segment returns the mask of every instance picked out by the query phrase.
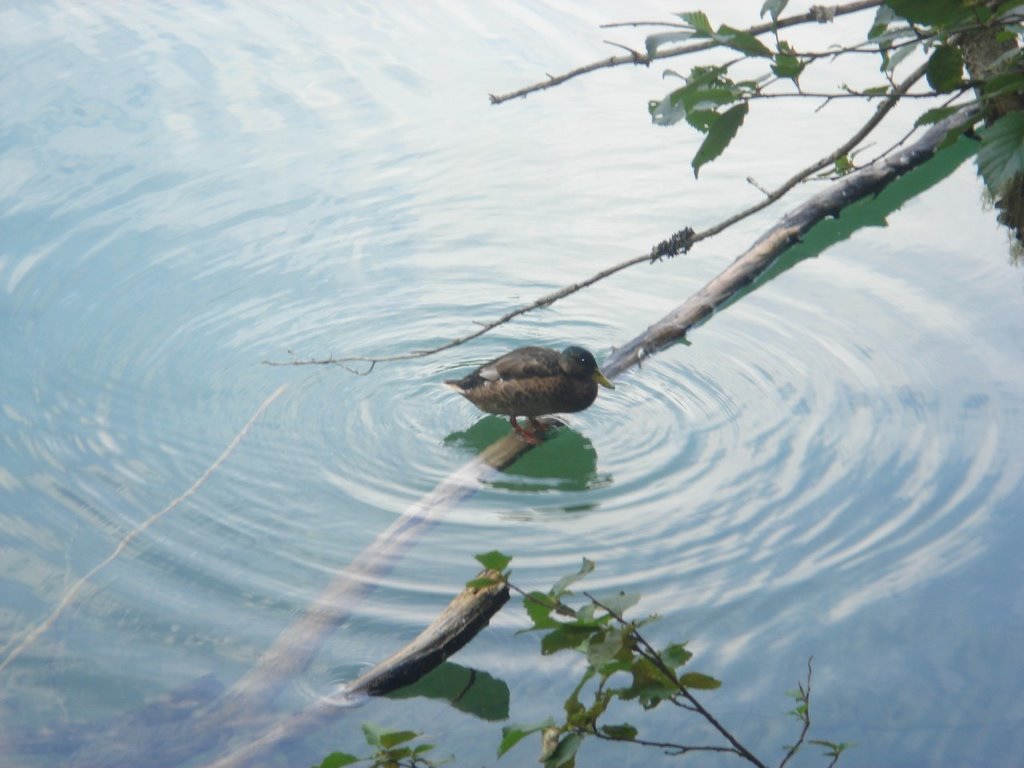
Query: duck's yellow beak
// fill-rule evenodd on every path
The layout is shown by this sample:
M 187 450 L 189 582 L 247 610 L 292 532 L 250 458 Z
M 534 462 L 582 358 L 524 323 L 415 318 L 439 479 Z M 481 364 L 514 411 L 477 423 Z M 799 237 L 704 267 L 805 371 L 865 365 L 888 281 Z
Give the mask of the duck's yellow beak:
M 615 389 L 614 385 L 599 369 L 595 369 L 592 375 L 592 379 L 602 386 L 611 389 Z

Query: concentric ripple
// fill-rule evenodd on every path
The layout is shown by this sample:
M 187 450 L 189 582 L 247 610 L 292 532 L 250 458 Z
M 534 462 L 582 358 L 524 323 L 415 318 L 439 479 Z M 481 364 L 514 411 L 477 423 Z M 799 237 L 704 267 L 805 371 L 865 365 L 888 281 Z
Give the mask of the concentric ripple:
M 762 665 L 767 653 L 803 653 L 802 632 L 858 622 L 886 599 L 929 586 L 997 552 L 1021 488 L 1022 353 L 1017 286 L 1008 289 L 998 239 L 984 217 L 939 244 L 915 229 L 965 207 L 959 198 L 938 214 L 901 213 L 884 233 L 867 229 L 757 288 L 676 346 L 652 357 L 510 467 L 467 479 L 462 468 L 511 428 L 441 385 L 520 344 L 584 345 L 600 359 L 701 288 L 765 219 L 683 258 L 626 272 L 443 353 L 382 363 L 306 364 L 350 355 L 403 355 L 442 344 L 635 253 L 687 221 L 708 223 L 735 207 L 731 178 L 748 164 L 766 176 L 779 170 L 761 146 L 730 147 L 728 175 L 701 181 L 703 194 L 679 195 L 674 185 L 698 140 L 648 130 L 642 105 L 649 72 L 623 73 L 635 90 L 591 80 L 562 101 L 539 98 L 493 110 L 485 93 L 544 65 L 592 58 L 592 4 L 400 6 L 353 2 L 215 8 L 172 4 L 0 7 L 9 84 L 20 106 L 0 116 L 0 549 L 0 626 L 8 651 L 37 626 L 47 630 L 5 671 L 0 735 L 60 731 L 68 742 L 29 756 L 26 766 L 69 763 L 72 736 L 210 671 L 229 686 L 369 547 L 439 487 L 468 486 L 367 582 L 311 666 L 287 691 L 281 711 L 301 707 L 412 639 L 474 575 L 476 554 L 497 548 L 511 555 L 515 583 L 542 590 L 588 557 L 599 564 L 585 588 L 641 591 L 643 605 L 713 637 L 722 664 Z M 522 613 L 509 609 L 481 639 L 483 661 L 527 690 L 549 688 L 532 646 L 501 630 L 523 627 Z M 999 604 L 985 640 L 997 650 L 1015 610 Z M 991 581 L 1007 595 L 1008 556 Z M 935 667 L 946 657 L 916 636 Z M 872 651 L 859 648 L 850 663 L 868 666 Z M 875 714 L 873 689 L 857 704 Z

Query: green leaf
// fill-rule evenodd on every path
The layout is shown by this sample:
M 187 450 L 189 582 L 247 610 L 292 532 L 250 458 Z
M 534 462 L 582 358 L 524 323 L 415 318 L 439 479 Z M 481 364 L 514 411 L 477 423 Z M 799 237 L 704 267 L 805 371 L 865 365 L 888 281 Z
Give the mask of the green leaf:
M 855 166 L 852 159 L 847 153 L 836 158 L 834 165 L 834 173 L 838 176 L 843 176 L 848 174 L 855 170 Z
M 650 35 L 645 38 L 645 45 L 648 56 L 654 55 L 659 47 L 666 44 L 678 42 L 693 38 L 695 36 L 694 32 L 686 30 L 687 31 L 678 31 L 658 33 Z
M 579 748 L 583 740 L 583 736 L 577 733 L 569 733 L 562 738 L 552 754 L 544 762 L 545 768 L 559 768 L 566 765 L 571 765 Z
M 930 109 L 918 117 L 915 122 L 915 126 L 921 126 L 933 124 L 941 120 L 958 111 L 958 107 L 942 107 Z
M 711 126 L 719 117 L 718 113 L 712 110 L 688 110 L 685 116 L 686 122 L 701 132 L 706 133 L 709 131 Z
M 739 98 L 740 92 L 736 87 L 712 87 L 714 88 L 684 89 L 684 98 L 689 108 L 694 110 L 707 109 L 734 103 Z
M 633 664 L 631 655 L 626 658 L 617 659 L 602 665 L 598 669 L 599 674 L 606 679 L 618 672 L 623 671 L 629 671 Z
M 771 66 L 772 71 L 777 77 L 790 79 L 796 82 L 805 68 L 806 64 L 800 61 L 798 57 L 788 54 L 779 53 L 774 58 L 774 62 Z
M 759 57 L 769 57 L 773 54 L 768 47 L 753 35 L 747 32 L 730 27 L 723 24 L 714 35 L 714 39 L 725 46 L 750 56 Z
M 673 644 L 666 647 L 661 653 L 662 660 L 669 666 L 675 669 L 683 666 L 692 658 L 693 654 L 687 650 L 685 643 L 683 644 Z
M 686 85 L 672 92 L 660 102 L 651 102 L 649 109 L 654 123 L 663 126 L 673 125 L 683 118 L 699 129 L 701 125 L 708 122 L 707 116 L 715 114 L 713 110 L 717 107 L 733 103 L 740 99 L 743 90 L 730 81 L 709 73 L 697 73 L 697 67 Z M 691 115 L 702 113 L 705 117 L 692 119 Z M 708 123 L 709 127 L 718 117 Z
M 533 628 L 538 630 L 556 628 L 561 623 L 549 616 L 555 607 L 555 599 L 544 593 L 535 591 L 528 594 L 524 600 L 524 606 L 533 624 Z
M 601 635 L 593 637 L 587 647 L 587 656 L 588 662 L 592 667 L 597 668 L 615 659 L 621 652 L 629 636 L 619 629 L 610 629 Z
M 598 600 L 605 609 L 614 614 L 621 617 L 628 610 L 639 602 L 641 597 L 639 593 L 628 593 L 620 591 L 619 593 L 606 597 L 602 597 Z
M 645 658 L 640 658 L 631 666 L 632 682 L 630 687 L 619 691 L 620 697 L 625 700 L 638 699 L 642 706 L 647 709 L 657 706 L 661 701 L 669 698 L 677 692 L 677 688 L 674 682 L 649 660 Z
M 339 752 L 333 752 L 325 758 L 317 768 L 341 768 L 358 762 L 360 759 L 350 754 Z
M 884 54 L 883 71 L 893 72 L 903 60 L 918 49 L 918 45 L 905 45 L 897 49 L 893 55 Z
M 871 42 L 877 45 L 884 58 L 888 55 L 888 52 L 897 41 L 906 39 L 908 44 L 901 46 L 912 52 L 919 49 L 918 35 L 913 27 L 909 25 L 902 25 L 881 31 L 878 35 L 870 39 Z
M 543 655 L 548 655 L 564 649 L 576 649 L 594 634 L 601 626 L 592 624 L 584 625 L 576 623 L 564 623 L 545 635 L 541 642 L 541 651 Z
M 1002 30 L 998 31 L 994 41 L 1000 44 L 1005 44 L 1011 42 L 1016 42 L 1018 36 L 1016 31 L 1011 28 L 1003 28 Z
M 713 29 L 707 15 L 700 11 L 686 12 L 677 14 L 684 22 L 692 27 L 698 37 L 711 37 L 713 34 Z
M 984 82 L 983 87 L 983 92 L 986 98 L 992 99 L 1008 93 L 1017 93 L 1024 90 L 1024 75 L 1017 73 L 1008 73 L 997 75 Z
M 779 15 L 781 14 L 788 3 L 788 0 L 766 0 L 763 5 L 760 12 L 760 17 L 763 18 L 767 12 L 770 14 L 773 22 L 777 21 Z
M 841 742 L 837 743 L 823 740 L 809 739 L 807 743 L 825 747 L 827 751 L 822 754 L 828 757 L 838 758 L 842 752 L 854 745 L 854 742 Z
M 513 558 L 495 550 L 485 553 L 476 555 L 475 558 L 485 569 L 503 572 Z
M 886 32 L 889 26 L 896 16 L 895 12 L 886 5 L 882 5 L 877 9 L 875 18 L 868 34 L 868 40 L 875 41 Z
M 372 747 L 380 747 L 380 735 L 383 731 L 377 727 L 365 722 L 362 726 L 364 737 L 368 745 Z
M 1024 112 L 1013 112 L 1004 116 L 990 126 L 981 130 L 982 141 L 977 156 L 977 164 L 990 192 L 997 195 L 1009 181 L 1024 171 Z
M 960 21 L 970 16 L 971 11 L 963 0 L 887 0 L 886 4 L 900 16 L 913 23 L 946 28 L 953 26 Z
M 379 742 L 380 746 L 386 749 L 390 749 L 400 744 L 417 738 L 420 734 L 416 732 L 407 730 L 405 731 L 392 731 L 379 733 Z
M 564 576 L 551 588 L 550 595 L 558 597 L 562 596 L 570 585 L 584 577 L 594 570 L 595 566 L 595 562 L 583 557 L 583 562 L 579 570 L 575 573 Z
M 503 755 L 516 744 L 528 735 L 535 733 L 556 725 L 552 718 L 548 718 L 544 721 L 534 725 L 511 725 L 502 728 L 502 739 L 498 748 L 497 755 L 499 758 Z
M 497 578 L 487 576 L 483 576 L 470 580 L 465 583 L 465 587 L 471 589 L 479 589 L 489 587 L 503 582 L 502 580 Z
M 699 175 L 700 168 L 720 155 L 734 138 L 749 109 L 748 104 L 744 102 L 731 108 L 721 115 L 711 126 L 706 137 L 691 162 L 695 177 Z
M 627 723 L 619 725 L 603 725 L 600 730 L 611 739 L 625 741 L 631 741 L 635 739 L 638 734 L 638 730 L 633 726 Z
M 939 93 L 948 93 L 956 89 L 962 82 L 962 78 L 964 62 L 961 50 L 958 46 L 948 45 L 939 45 L 934 50 L 928 61 L 926 71 L 926 78 L 930 86 Z
M 592 603 L 586 603 L 577 610 L 575 616 L 576 623 L 588 624 L 607 623 L 607 621 L 602 621 L 595 616 L 596 612 L 596 606 Z
M 550 727 L 543 730 L 541 737 L 541 746 L 539 762 L 545 762 L 552 756 L 559 743 L 563 730 L 558 727 Z
M 714 678 L 697 672 L 683 674 L 679 679 L 680 686 L 701 690 L 712 690 L 721 687 L 721 682 Z

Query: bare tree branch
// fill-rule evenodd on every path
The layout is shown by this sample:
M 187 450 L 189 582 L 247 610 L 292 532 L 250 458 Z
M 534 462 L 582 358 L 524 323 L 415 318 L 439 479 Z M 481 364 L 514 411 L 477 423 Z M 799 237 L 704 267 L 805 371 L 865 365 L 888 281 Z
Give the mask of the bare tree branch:
M 797 740 L 788 750 L 786 755 L 780 763 L 778 768 L 784 768 L 791 758 L 799 751 L 805 740 L 810 727 L 810 705 L 813 657 L 809 657 L 807 663 L 806 684 L 798 684 L 800 698 L 798 699 L 802 704 L 802 709 L 795 710 L 802 723 L 802 729 Z

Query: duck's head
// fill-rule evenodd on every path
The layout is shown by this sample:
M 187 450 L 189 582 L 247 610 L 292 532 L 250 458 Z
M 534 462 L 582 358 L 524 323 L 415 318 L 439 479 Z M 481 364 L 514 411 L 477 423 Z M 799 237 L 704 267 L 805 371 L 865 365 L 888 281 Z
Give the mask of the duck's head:
M 561 352 L 559 362 L 560 369 L 571 378 L 590 379 L 607 388 L 614 389 L 614 385 L 600 370 L 593 355 L 587 350 L 578 346 L 569 346 Z

